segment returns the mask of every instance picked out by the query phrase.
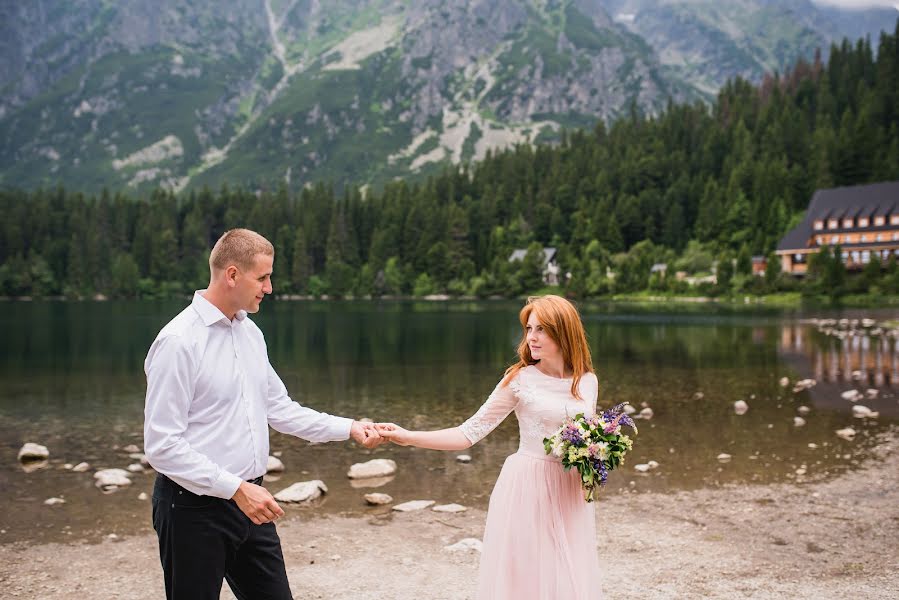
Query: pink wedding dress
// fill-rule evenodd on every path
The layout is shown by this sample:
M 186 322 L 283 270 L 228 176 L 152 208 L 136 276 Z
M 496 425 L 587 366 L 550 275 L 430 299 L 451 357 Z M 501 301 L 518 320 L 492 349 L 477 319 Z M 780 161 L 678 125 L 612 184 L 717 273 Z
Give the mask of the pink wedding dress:
M 559 459 L 545 453 L 542 440 L 556 431 L 566 417 L 582 413 L 593 415 L 596 408 L 598 382 L 594 374 L 585 374 L 579 383 L 580 401 L 571 395 L 571 379 L 559 379 L 543 374 L 533 365 L 520 371 L 507 387 L 499 385 L 475 414 L 459 427 L 473 445 L 488 434 L 514 410 L 519 423 L 520 443 L 518 451 L 506 459 L 490 499 L 480 565 L 477 599 L 482 600 L 595 600 L 602 598 L 596 541 L 594 505 L 585 502 L 577 470 L 564 471 Z

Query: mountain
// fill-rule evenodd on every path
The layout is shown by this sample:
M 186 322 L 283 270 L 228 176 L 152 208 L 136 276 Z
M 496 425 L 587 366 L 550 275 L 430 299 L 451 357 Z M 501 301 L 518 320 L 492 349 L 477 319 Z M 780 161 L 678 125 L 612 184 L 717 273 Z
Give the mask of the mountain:
M 233 182 L 256 188 L 286 182 L 292 189 L 313 181 L 376 184 L 401 176 L 431 173 L 445 163 L 481 159 L 491 149 L 518 143 L 557 139 L 562 127 L 590 126 L 598 119 L 612 120 L 634 108 L 656 114 L 669 100 L 709 99 L 726 80 L 737 75 L 754 80 L 840 38 L 851 28 L 867 33 L 894 26 L 896 11 L 871 10 L 851 13 L 798 0 L 713 2 L 709 0 L 329 0 L 230 0 L 159 0 L 151 4 L 134 0 L 37 0 L 0 6 L 0 185 L 31 188 L 59 183 L 90 192 L 106 187 L 143 190 L 159 186 L 182 190 Z

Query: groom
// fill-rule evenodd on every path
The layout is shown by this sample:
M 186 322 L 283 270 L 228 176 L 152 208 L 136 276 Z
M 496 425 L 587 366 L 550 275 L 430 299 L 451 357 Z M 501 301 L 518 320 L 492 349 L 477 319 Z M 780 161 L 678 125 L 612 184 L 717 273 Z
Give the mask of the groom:
M 219 238 L 209 257 L 211 276 L 208 289 L 195 292 L 192 303 L 166 325 L 154 340 L 144 364 L 147 381 L 144 435 L 146 457 L 158 474 L 153 494 L 153 525 L 157 533 L 167 598 L 181 600 L 218 599 L 224 577 L 238 599 L 292 599 L 281 548 L 274 521 L 285 513 L 261 484 L 269 453 L 268 427 L 317 443 L 352 438 L 369 449 L 383 441 L 373 426 L 315 411 L 294 402 L 268 360 L 265 338 L 246 313 L 257 313 L 264 296 L 272 293 L 273 245 L 261 235 L 247 229 L 232 229 Z

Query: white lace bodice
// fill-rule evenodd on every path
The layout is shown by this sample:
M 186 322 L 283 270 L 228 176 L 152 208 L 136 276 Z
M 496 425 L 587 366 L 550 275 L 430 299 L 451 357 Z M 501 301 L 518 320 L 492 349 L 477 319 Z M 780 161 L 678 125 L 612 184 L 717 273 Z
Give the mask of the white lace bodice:
M 513 380 L 504 388 L 501 381 L 477 412 L 459 427 L 462 432 L 474 445 L 494 429 L 514 410 L 519 423 L 520 440 L 519 451 L 539 457 L 546 457 L 542 440 L 555 432 L 567 416 L 573 417 L 580 412 L 591 416 L 595 412 L 598 392 L 598 380 L 592 372 L 581 377 L 579 384 L 580 400 L 571 395 L 571 379 L 559 379 L 544 374 L 532 365 L 520 370 Z

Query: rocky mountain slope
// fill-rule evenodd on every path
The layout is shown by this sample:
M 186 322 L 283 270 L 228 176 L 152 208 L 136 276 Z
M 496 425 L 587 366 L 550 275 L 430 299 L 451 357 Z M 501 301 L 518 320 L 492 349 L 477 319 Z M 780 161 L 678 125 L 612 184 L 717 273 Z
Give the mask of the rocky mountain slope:
M 288 184 L 294 188 L 316 180 L 376 184 L 398 176 L 431 172 L 444 164 L 480 158 L 493 148 L 555 138 L 562 127 L 590 125 L 598 119 L 613 119 L 634 107 L 651 114 L 668 101 L 710 97 L 727 78 L 739 75 L 753 80 L 841 37 L 894 28 L 895 9 L 849 13 L 799 0 L 660 0 L 278 0 L 159 0 L 155 2 L 92 0 L 37 0 L 0 6 L 0 185 L 31 187 L 58 183 L 92 192 L 104 187 L 142 191 L 157 185 L 182 190 L 227 182 L 253 186 Z

